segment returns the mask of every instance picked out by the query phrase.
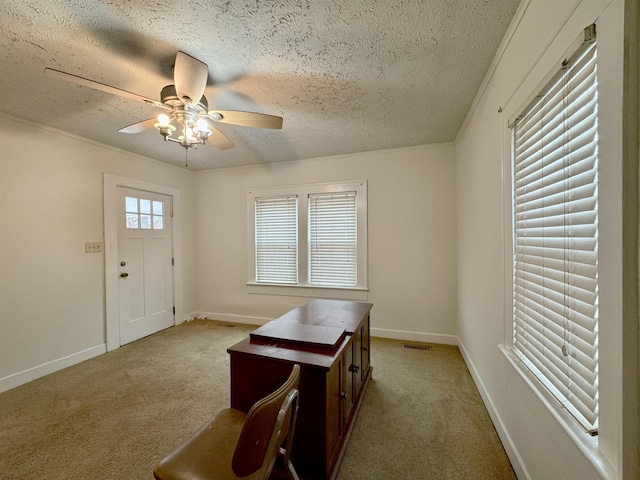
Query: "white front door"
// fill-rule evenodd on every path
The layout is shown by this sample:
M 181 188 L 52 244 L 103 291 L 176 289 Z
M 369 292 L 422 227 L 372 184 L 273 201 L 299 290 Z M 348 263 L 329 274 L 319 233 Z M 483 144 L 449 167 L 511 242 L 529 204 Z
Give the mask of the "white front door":
M 174 325 L 174 320 L 171 213 L 172 209 L 172 196 L 126 188 L 118 187 L 118 239 L 119 273 L 118 286 L 120 333 L 120 344 L 123 345 Z

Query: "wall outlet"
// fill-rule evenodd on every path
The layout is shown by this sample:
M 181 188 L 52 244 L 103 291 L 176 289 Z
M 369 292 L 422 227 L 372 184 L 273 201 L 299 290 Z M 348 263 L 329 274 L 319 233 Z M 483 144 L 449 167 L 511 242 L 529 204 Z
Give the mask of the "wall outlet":
M 103 246 L 102 242 L 85 242 L 85 252 L 88 253 L 93 253 L 102 252 L 103 250 Z

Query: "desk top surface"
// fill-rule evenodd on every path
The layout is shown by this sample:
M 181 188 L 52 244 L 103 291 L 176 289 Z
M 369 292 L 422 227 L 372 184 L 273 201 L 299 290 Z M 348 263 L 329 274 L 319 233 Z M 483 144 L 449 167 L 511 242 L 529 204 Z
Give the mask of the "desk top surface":
M 366 318 L 373 304 L 347 301 L 315 299 L 300 307 L 295 308 L 281 317 L 266 324 L 251 333 L 249 337 L 227 349 L 229 354 L 241 354 L 283 360 L 326 369 L 330 368 L 362 321 Z
M 330 327 L 343 328 L 348 335 L 352 335 L 356 330 L 366 315 L 368 315 L 373 305 L 369 303 L 364 303 L 351 301 L 337 300 L 314 299 L 306 304 L 292 310 L 275 320 L 273 322 L 291 322 L 299 324 L 312 325 L 320 325 Z
M 275 321 L 271 321 L 250 333 L 250 338 L 256 340 L 262 340 L 268 342 L 280 342 L 310 347 L 334 350 L 345 336 L 345 329 L 341 328 L 321 325 L 313 325 L 291 322 Z
M 258 357 L 299 364 L 303 366 L 318 368 L 322 370 L 329 370 L 342 353 L 342 351 L 349 341 L 350 337 L 346 335 L 336 349 L 332 350 L 308 347 L 309 346 L 302 347 L 298 345 L 279 342 L 274 341 L 270 342 L 259 340 L 252 340 L 249 336 L 226 350 L 231 356 L 238 355 L 253 357 Z

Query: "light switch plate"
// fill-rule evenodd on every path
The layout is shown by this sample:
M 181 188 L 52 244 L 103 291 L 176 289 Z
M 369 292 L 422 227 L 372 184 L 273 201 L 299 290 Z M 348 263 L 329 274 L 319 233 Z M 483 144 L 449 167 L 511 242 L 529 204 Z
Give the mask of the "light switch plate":
M 102 252 L 103 250 L 103 246 L 102 242 L 85 242 L 85 252 L 88 253 L 95 253 Z

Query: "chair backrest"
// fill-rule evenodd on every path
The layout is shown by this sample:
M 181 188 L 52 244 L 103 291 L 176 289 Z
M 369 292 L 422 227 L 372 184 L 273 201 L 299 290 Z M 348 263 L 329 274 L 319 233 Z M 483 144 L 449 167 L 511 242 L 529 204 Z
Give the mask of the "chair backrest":
M 242 477 L 250 475 L 261 469 L 262 471 L 260 478 L 268 478 L 274 465 L 278 451 L 285 439 L 293 434 L 291 430 L 295 423 L 298 401 L 298 388 L 300 373 L 300 366 L 296 364 L 286 382 L 274 392 L 255 403 L 248 413 L 237 444 L 232 461 L 232 469 L 237 476 Z

